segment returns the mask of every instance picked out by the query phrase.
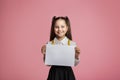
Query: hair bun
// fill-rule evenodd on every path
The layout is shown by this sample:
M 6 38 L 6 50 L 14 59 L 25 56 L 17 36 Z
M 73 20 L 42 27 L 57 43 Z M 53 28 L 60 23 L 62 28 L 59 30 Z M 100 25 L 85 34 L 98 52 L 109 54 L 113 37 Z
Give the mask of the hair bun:
M 68 16 L 64 17 L 67 19 L 65 20 L 69 20 Z
M 53 16 L 52 20 L 53 18 L 53 21 L 56 17 L 57 16 Z

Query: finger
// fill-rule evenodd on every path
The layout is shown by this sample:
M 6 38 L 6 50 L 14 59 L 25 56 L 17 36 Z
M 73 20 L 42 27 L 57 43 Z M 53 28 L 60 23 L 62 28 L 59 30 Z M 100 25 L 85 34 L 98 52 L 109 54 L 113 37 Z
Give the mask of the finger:
M 77 54 L 80 54 L 80 51 L 76 51 Z
M 43 53 L 43 48 L 41 48 L 41 53 Z
M 42 53 L 45 54 L 45 52 Z
M 46 48 L 44 48 L 43 51 L 44 55 L 46 52 Z
M 44 46 L 41 47 L 41 53 L 43 50 Z

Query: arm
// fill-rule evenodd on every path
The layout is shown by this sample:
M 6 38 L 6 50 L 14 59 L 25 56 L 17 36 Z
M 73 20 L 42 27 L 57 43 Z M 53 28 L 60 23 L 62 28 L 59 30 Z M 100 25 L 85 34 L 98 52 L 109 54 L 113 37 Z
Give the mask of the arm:
M 45 55 L 46 49 L 46 45 L 43 45 L 41 48 L 41 52 L 43 55 L 43 61 L 45 61 Z
M 79 47 L 76 46 L 75 49 L 75 66 L 77 66 L 78 65 L 80 61 L 79 57 L 80 53 L 80 51 Z
M 43 60 L 45 63 L 45 57 L 46 49 L 46 45 L 43 45 L 41 48 L 41 52 L 43 55 Z M 49 66 L 51 65 L 46 65 Z

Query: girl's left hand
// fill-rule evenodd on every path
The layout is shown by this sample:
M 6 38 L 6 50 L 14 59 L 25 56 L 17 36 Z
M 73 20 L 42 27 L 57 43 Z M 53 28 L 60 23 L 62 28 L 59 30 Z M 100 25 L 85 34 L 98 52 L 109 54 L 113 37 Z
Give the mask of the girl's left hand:
M 80 50 L 79 47 L 75 47 L 75 58 L 78 59 L 79 59 Z

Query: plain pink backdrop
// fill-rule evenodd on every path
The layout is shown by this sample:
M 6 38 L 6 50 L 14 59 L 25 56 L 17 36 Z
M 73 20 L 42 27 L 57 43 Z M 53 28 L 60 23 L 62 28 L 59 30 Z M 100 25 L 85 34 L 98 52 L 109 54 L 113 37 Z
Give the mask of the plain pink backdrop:
M 81 50 L 81 52 L 80 57 L 81 61 L 79 65 L 75 67 L 73 67 L 74 73 L 76 77 L 77 80 L 120 80 L 120 1 L 118 0 L 0 0 L 0 80 L 46 80 L 48 75 L 49 67 L 45 66 L 43 62 L 42 55 L 40 51 L 41 46 L 46 43 L 49 39 L 50 32 L 51 20 L 53 16 L 67 16 L 70 18 L 72 30 L 73 40 L 77 43 Z

